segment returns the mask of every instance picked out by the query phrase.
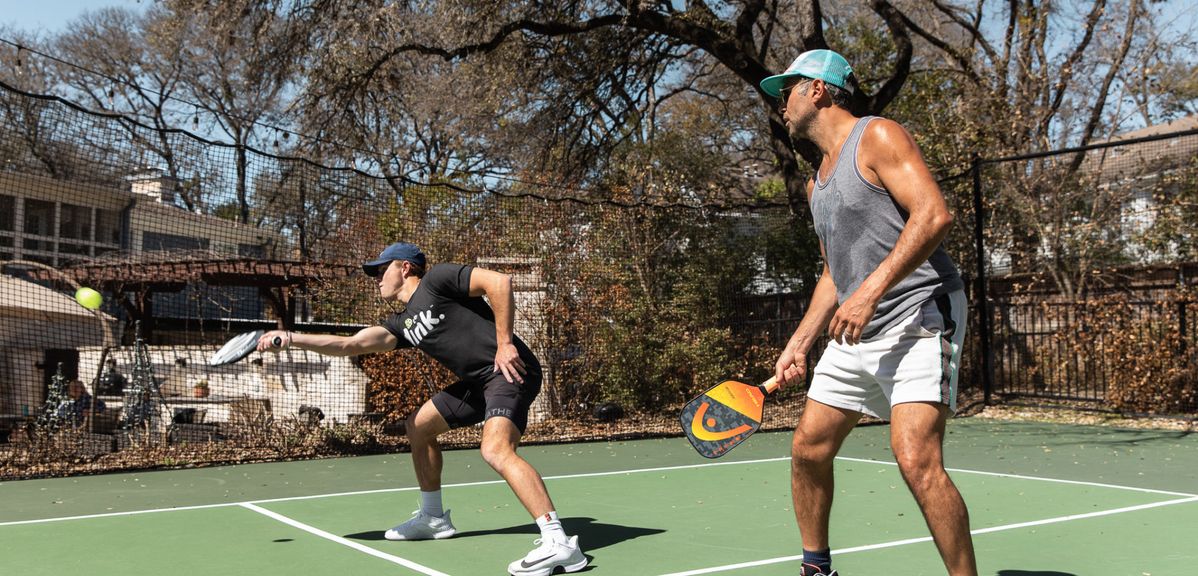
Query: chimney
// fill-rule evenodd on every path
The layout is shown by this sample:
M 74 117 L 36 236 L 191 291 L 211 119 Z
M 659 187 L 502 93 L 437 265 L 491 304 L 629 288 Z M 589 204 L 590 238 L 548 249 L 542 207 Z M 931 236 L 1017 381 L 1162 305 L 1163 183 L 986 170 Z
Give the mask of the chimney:
M 142 167 L 127 177 L 133 194 L 147 197 L 156 202 L 174 206 L 178 181 L 165 174 L 160 169 L 149 167 Z

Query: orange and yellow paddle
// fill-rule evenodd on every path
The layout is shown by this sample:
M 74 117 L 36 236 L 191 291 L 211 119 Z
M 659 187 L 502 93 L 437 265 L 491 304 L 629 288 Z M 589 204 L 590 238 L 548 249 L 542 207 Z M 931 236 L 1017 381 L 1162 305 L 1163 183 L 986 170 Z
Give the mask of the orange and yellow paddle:
M 691 400 L 684 408 L 680 417 L 682 426 L 688 440 L 701 455 L 708 458 L 715 458 L 721 456 L 745 440 L 760 427 L 765 397 L 779 387 L 774 376 L 759 385 L 751 385 L 731 380 L 722 382 Z

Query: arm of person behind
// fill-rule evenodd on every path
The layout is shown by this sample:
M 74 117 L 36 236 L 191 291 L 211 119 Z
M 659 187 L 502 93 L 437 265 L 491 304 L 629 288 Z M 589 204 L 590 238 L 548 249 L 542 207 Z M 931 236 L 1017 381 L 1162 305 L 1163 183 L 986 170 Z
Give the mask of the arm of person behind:
M 494 371 L 503 373 L 508 382 L 523 382 L 522 375 L 526 373 L 525 366 L 514 344 L 513 328 L 514 324 L 515 306 L 511 277 L 509 275 L 475 267 L 471 273 L 469 294 L 474 297 L 486 295 L 495 317 L 497 348 L 495 358 Z
M 871 320 L 882 297 L 896 284 L 929 258 L 946 236 L 953 219 L 937 183 L 926 165 L 914 140 L 902 126 L 892 120 L 880 119 L 871 123 L 864 136 L 859 157 L 865 179 L 885 188 L 896 202 L 908 215 L 905 225 L 895 245 L 879 265 L 841 305 L 829 324 L 829 332 L 833 338 L 852 344 L 859 342 L 864 328 Z
M 258 350 L 275 352 L 293 347 L 331 356 L 352 356 L 389 351 L 395 348 L 398 343 L 394 335 L 382 326 L 370 326 L 350 336 L 342 336 L 322 334 L 305 334 L 281 330 L 269 331 L 259 339 Z M 279 339 L 280 345 L 274 346 L 275 337 Z

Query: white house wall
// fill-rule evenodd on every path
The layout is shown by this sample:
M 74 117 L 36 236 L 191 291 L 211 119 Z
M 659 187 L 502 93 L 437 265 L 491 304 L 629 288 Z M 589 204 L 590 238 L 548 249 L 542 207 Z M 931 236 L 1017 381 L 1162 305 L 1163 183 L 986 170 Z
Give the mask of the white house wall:
M 180 346 L 176 347 L 150 347 L 149 356 L 155 376 L 162 380 L 161 392 L 169 405 L 173 400 L 181 406 L 196 404 L 193 389 L 197 381 L 206 380 L 209 387 L 209 400 L 203 407 L 209 411 L 205 422 L 224 421 L 228 419 L 227 404 L 213 401 L 246 398 L 269 400 L 273 416 L 277 419 L 296 417 L 300 407 L 306 405 L 320 408 L 325 416 L 324 424 L 347 422 L 351 414 L 365 413 L 367 376 L 348 358 L 323 356 L 309 351 L 289 350 L 279 354 L 255 353 L 235 364 L 214 367 L 208 365 L 208 359 L 216 349 L 211 346 Z M 98 347 L 80 348 L 80 373 L 90 379 L 96 372 L 102 349 Z M 132 347 L 124 347 L 114 353 L 118 371 L 132 381 L 134 362 Z
M 130 216 L 130 227 L 133 232 L 130 249 L 134 252 L 142 252 L 145 248 L 144 238 L 146 233 L 154 233 L 208 240 L 208 249 L 215 254 L 236 256 L 240 245 L 260 245 L 267 243 L 278 245 L 279 241 L 278 235 L 272 231 L 253 227 L 210 216 L 193 214 L 179 208 L 139 199 Z

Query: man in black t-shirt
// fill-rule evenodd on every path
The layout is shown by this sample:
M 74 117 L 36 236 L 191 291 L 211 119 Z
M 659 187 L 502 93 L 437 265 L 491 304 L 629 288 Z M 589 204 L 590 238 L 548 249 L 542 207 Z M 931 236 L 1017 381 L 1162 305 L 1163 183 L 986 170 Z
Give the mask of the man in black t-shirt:
M 480 450 L 485 461 L 503 477 L 542 530 L 539 546 L 507 567 L 513 576 L 549 576 L 557 566 L 570 573 L 582 569 L 588 562 L 575 537 L 566 536 L 540 474 L 515 452 L 527 423 L 528 409 L 539 392 L 542 379 L 541 365 L 526 344 L 513 334 L 515 304 L 509 275 L 459 264 L 441 264 L 426 270 L 426 257 L 415 245 L 401 242 L 386 247 L 378 257 L 362 266 L 368 275 L 377 279 L 381 298 L 406 304 L 404 310 L 349 337 L 272 331 L 261 336 L 259 351 L 277 351 L 291 346 L 328 355 L 353 356 L 415 346 L 450 369 L 461 380 L 439 392 L 406 420 L 415 471 L 421 490 L 421 507 L 411 519 L 385 532 L 388 540 L 447 539 L 457 532 L 441 502 L 442 451 L 436 438 L 450 429 L 484 422 Z M 278 348 L 273 345 L 275 337 L 282 343 Z

